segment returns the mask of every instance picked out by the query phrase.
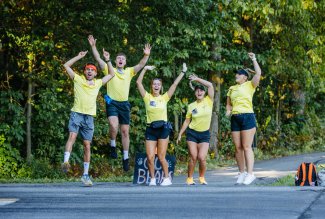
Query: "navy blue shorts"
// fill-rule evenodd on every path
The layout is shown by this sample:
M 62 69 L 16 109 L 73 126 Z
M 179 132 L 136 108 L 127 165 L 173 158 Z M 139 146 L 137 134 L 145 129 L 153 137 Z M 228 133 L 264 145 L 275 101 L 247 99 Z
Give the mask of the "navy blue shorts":
M 75 112 L 72 111 L 70 115 L 69 123 L 68 128 L 69 128 L 69 132 L 77 133 L 78 134 L 79 132 L 83 140 L 85 140 L 92 141 L 94 130 L 94 118 L 93 116 Z
M 107 117 L 113 116 L 117 116 L 119 120 L 119 124 L 124 124 L 129 125 L 130 123 L 130 116 L 131 106 L 129 102 L 127 101 L 118 101 L 112 100 L 111 103 L 107 104 L 106 102 L 106 111 Z
M 170 134 L 170 129 L 168 127 L 164 126 L 160 128 L 153 128 L 149 126 L 147 126 L 145 133 L 145 138 L 146 140 L 157 141 L 159 139 L 167 139 Z
M 197 143 L 202 143 L 204 142 L 209 143 L 210 139 L 210 134 L 209 130 L 201 132 L 193 130 L 194 129 L 187 128 L 186 133 L 186 141 L 191 141 Z
M 231 131 L 237 131 L 248 130 L 256 127 L 256 123 L 255 114 L 253 113 L 245 113 L 241 114 L 235 114 L 231 116 Z

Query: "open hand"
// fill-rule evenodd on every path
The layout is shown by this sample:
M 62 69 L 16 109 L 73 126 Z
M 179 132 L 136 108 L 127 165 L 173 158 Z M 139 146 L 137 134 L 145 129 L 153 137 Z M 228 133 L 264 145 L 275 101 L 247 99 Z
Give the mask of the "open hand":
M 96 39 L 93 39 L 95 38 L 91 35 L 89 35 L 88 38 L 89 43 L 91 46 L 95 46 L 96 44 Z
M 176 141 L 176 145 L 177 144 L 181 141 L 181 135 L 178 135 L 178 137 Z
M 183 71 L 184 73 L 188 70 L 187 69 L 186 63 L 183 63 L 182 73 Z
M 105 61 L 108 61 L 110 59 L 110 55 L 109 52 L 105 51 L 104 47 L 103 49 L 103 55 L 105 59 Z
M 198 78 L 198 76 L 194 74 L 191 74 L 189 77 L 190 81 L 196 81 Z
M 80 58 L 82 58 L 86 55 L 88 51 L 80 51 L 82 52 L 78 52 L 80 53 L 78 54 Z
M 151 70 L 155 69 L 155 66 L 145 66 L 144 69 L 147 70 Z
M 145 46 L 143 50 L 144 54 L 147 56 L 149 56 L 151 51 L 151 47 L 150 44 L 145 44 Z
M 254 53 L 250 52 L 251 53 L 248 53 L 249 58 L 253 60 L 254 59 L 256 59 L 256 57 Z

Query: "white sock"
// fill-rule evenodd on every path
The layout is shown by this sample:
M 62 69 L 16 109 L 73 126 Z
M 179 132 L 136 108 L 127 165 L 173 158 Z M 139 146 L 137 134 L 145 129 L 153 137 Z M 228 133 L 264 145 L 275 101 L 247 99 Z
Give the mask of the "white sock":
M 123 156 L 124 160 L 128 159 L 129 158 L 128 153 L 128 151 L 124 150 L 123 151 Z
M 112 147 L 116 147 L 116 141 L 115 140 L 111 140 L 110 143 L 111 148 Z
M 68 162 L 69 160 L 70 154 L 71 153 L 66 151 L 64 154 L 64 163 Z
M 86 173 L 88 176 L 89 167 L 90 163 L 88 162 L 84 162 L 84 174 L 83 172 L 84 176 Z

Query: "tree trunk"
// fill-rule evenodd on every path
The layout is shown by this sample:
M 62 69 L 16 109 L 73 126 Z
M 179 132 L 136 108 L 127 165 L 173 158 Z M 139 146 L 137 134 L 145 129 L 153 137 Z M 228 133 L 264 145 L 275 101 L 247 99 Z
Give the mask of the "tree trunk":
M 26 127 L 26 139 L 27 157 L 27 161 L 30 161 L 32 157 L 31 148 L 31 127 L 32 109 L 32 91 L 33 87 L 31 79 L 28 79 L 28 84 L 27 109 L 27 113 L 26 118 L 27 116 Z
M 214 87 L 215 92 L 213 104 L 212 117 L 210 127 L 210 133 L 211 135 L 209 148 L 210 152 L 212 158 L 217 158 L 218 156 L 218 143 L 219 123 L 220 101 L 220 93 L 221 73 L 219 72 L 211 72 L 213 71 L 209 72 L 209 79 L 212 83 Z M 220 53 L 219 53 L 221 46 L 221 38 L 217 43 L 212 45 L 212 55 L 211 59 L 215 62 L 221 60 Z
M 210 153 L 213 155 L 210 157 L 215 158 L 219 157 L 218 156 L 218 138 L 219 126 L 219 122 L 220 102 L 220 82 L 214 83 L 213 81 L 213 85 L 215 89 L 215 93 L 213 102 L 213 106 L 212 117 L 210 127 L 210 132 L 211 136 L 210 141 Z M 217 74 L 217 76 L 218 78 L 220 74 Z

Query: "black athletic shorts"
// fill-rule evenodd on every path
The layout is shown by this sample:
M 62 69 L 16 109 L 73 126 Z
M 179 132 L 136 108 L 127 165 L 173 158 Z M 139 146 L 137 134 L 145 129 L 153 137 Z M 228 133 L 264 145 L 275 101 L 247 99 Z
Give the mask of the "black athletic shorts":
M 253 113 L 245 113 L 241 114 L 235 114 L 231 116 L 231 131 L 237 131 L 248 130 L 256 127 L 256 123 L 255 114 Z
M 131 106 L 129 102 L 127 101 L 118 101 L 112 100 L 111 103 L 107 104 L 106 102 L 106 111 L 107 117 L 113 116 L 117 116 L 119 120 L 119 124 L 124 124 L 129 125 L 130 123 L 130 116 Z

